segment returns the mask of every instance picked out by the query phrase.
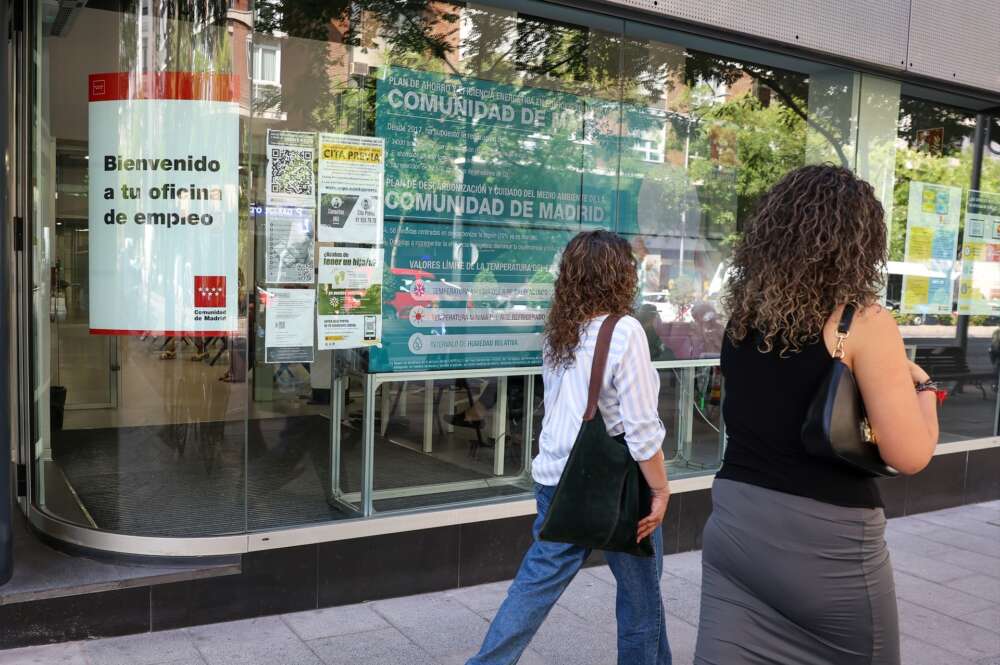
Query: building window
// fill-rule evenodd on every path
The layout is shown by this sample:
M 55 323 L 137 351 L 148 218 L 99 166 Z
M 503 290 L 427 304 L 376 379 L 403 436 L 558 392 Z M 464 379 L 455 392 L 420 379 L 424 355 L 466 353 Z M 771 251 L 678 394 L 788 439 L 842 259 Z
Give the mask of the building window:
M 281 55 L 280 46 L 257 44 L 253 46 L 253 78 L 255 83 L 276 86 L 281 86 L 280 65 Z

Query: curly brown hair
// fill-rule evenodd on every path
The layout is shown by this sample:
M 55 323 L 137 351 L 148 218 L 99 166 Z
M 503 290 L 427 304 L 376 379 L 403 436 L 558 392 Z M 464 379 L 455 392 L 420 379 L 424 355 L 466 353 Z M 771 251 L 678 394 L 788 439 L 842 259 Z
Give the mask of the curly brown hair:
M 768 353 L 778 346 L 782 354 L 798 352 L 820 338 L 825 324 L 838 305 L 850 303 L 862 308 L 878 302 L 887 258 L 887 234 L 883 208 L 870 185 L 844 168 L 826 164 L 804 166 L 788 173 L 764 195 L 735 250 L 723 304 L 729 316 L 728 334 L 735 345 L 753 331 L 763 336 L 758 349 Z
M 577 233 L 563 251 L 555 284 L 554 296 L 545 326 L 545 359 L 553 367 L 567 367 L 572 365 L 584 325 L 593 318 L 602 314 L 625 315 L 631 312 L 638 287 L 637 264 L 630 246 L 626 240 L 617 234 L 602 230 Z

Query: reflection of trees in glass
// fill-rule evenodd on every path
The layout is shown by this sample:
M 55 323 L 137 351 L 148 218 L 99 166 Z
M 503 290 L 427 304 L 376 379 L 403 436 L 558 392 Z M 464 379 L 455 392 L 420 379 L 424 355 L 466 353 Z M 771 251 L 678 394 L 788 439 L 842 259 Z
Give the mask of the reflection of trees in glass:
M 159 0 L 141 4 L 149 10 L 148 14 L 139 15 L 140 3 L 136 0 L 121 0 L 119 17 L 121 36 L 119 44 L 119 71 L 232 73 L 232 44 L 226 26 L 228 4 L 227 0 L 210 0 L 194 3 Z
M 379 284 L 373 284 L 366 289 L 360 299 L 360 303 L 358 308 L 360 313 L 371 314 L 379 312 L 381 307 L 381 292 L 382 286 Z

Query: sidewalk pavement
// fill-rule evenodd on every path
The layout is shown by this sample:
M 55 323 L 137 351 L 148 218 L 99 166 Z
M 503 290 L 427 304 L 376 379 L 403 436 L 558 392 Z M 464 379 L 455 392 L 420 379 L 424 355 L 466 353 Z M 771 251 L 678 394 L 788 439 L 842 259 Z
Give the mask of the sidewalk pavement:
M 1 665 L 459 665 L 477 650 L 490 619 L 505 596 L 507 581 L 470 588 L 341 607 L 133 636 L 0 651 Z M 903 663 L 907 665 L 1000 665 L 1000 501 L 890 520 L 887 537 L 893 561 L 901 619 Z M 582 571 L 553 610 L 520 663 L 524 665 L 603 665 L 616 663 L 613 577 L 605 566 Z M 663 586 L 668 615 L 668 630 L 676 665 L 691 665 L 699 611 L 700 552 L 666 556 Z

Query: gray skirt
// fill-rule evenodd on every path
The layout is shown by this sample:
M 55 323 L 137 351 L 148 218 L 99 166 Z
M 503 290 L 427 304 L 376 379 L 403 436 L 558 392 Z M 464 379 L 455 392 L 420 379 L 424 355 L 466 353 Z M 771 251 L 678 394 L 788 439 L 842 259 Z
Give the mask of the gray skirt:
M 842 507 L 734 481 L 716 480 L 713 489 L 713 512 L 705 528 L 703 540 L 703 579 L 700 623 L 694 665 L 900 665 L 897 606 L 892 570 L 884 538 L 885 524 L 884 510 Z

